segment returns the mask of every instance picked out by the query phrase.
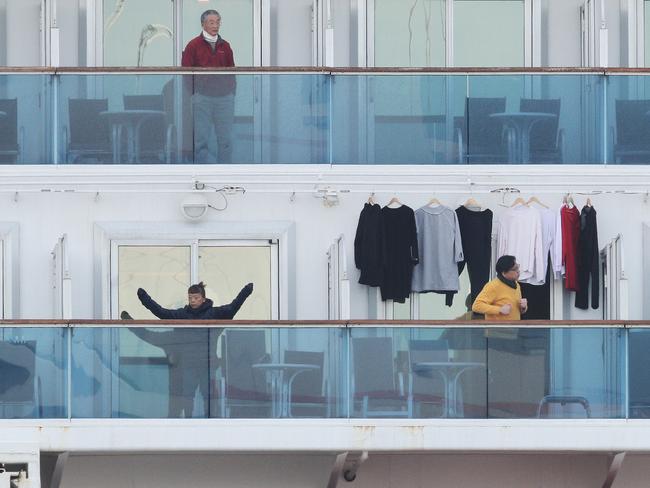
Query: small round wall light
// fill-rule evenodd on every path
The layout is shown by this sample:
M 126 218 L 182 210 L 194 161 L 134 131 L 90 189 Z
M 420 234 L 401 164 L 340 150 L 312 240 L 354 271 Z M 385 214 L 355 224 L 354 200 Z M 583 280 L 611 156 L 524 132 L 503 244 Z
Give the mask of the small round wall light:
M 190 194 L 181 203 L 181 214 L 187 219 L 193 221 L 197 221 L 203 218 L 207 213 L 209 206 L 207 199 L 202 194 Z

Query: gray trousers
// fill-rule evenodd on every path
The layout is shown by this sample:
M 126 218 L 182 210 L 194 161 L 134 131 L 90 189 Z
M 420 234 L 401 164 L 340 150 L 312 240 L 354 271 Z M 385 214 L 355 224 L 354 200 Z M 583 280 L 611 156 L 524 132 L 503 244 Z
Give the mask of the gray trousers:
M 192 97 L 192 104 L 194 116 L 194 159 L 196 163 L 232 163 L 232 128 L 234 117 L 234 94 L 213 97 L 195 93 Z M 216 137 L 216 147 L 213 138 L 213 126 Z

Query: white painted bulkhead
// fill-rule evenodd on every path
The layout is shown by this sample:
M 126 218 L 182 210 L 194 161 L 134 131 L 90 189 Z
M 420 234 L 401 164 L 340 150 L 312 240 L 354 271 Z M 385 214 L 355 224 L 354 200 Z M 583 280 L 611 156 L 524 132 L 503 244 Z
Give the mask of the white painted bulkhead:
M 98 302 L 103 299 L 100 278 L 102 261 L 95 235 L 98 226 L 159 225 L 173 234 L 179 228 L 195 237 L 224 235 L 233 238 L 233 228 L 249 235 L 280 221 L 292 226 L 290 241 L 291 255 L 280 262 L 281 270 L 293 284 L 280 289 L 285 305 L 279 317 L 300 320 L 327 318 L 327 252 L 331 243 L 342 233 L 345 237 L 351 285 L 351 318 L 369 318 L 369 309 L 377 308 L 368 287 L 357 284 L 358 272 L 354 267 L 353 243 L 360 210 L 372 191 L 383 206 L 394 195 L 416 210 L 434 195 L 444 204 L 455 208 L 472 196 L 495 213 L 495 220 L 517 196 L 536 196 L 552 208 L 559 208 L 565 192 L 572 192 L 580 209 L 589 195 L 598 213 L 599 244 L 601 248 L 618 235 L 622 235 L 624 271 L 629 287 L 628 319 L 644 319 L 643 224 L 650 219 L 650 203 L 646 194 L 650 186 L 650 171 L 644 168 L 554 166 L 551 171 L 540 167 L 408 167 L 398 168 L 385 166 L 332 168 L 323 166 L 281 168 L 243 167 L 139 167 L 78 168 L 62 167 L 2 167 L 0 194 L 1 221 L 18 223 L 20 251 L 5 255 L 5 266 L 14 268 L 14 286 L 7 288 L 17 305 L 5 318 L 52 319 L 54 308 L 49 273 L 52 248 L 62 234 L 67 234 L 72 298 L 72 319 L 110 318 Z M 241 185 L 247 192 L 227 195 L 228 207 L 223 211 L 210 210 L 204 219 L 190 224 L 181 216 L 180 203 L 192 190 L 195 179 L 214 185 Z M 556 319 L 602 319 L 602 309 L 582 311 L 573 307 L 573 293 L 563 292 L 563 311 Z M 327 206 L 315 188 L 329 188 L 337 195 L 338 204 Z M 221 197 L 212 191 L 203 193 L 214 206 L 221 206 Z M 502 187 L 518 188 L 520 195 L 489 192 Z

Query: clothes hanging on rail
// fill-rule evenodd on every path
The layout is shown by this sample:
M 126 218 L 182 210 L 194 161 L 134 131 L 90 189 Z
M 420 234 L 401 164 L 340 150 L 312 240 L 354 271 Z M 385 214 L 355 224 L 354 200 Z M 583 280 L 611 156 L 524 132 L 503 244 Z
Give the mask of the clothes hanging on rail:
M 383 278 L 383 229 L 381 205 L 366 203 L 361 211 L 354 241 L 354 249 L 355 265 L 360 271 L 359 283 L 371 286 L 380 286 Z
M 539 282 L 528 281 L 532 284 L 539 285 L 546 283 L 549 278 L 547 271 L 549 265 L 553 266 L 553 271 L 561 272 L 561 231 L 557 233 L 557 221 L 559 217 L 559 213 L 553 209 L 532 207 L 539 212 L 542 226 L 542 254 L 544 258 L 544 266 L 543 279 Z M 548 258 L 550 253 L 550 263 Z
M 414 211 L 406 205 L 402 205 L 398 208 L 382 207 L 382 213 L 384 245 L 383 266 L 383 278 L 381 286 L 381 294 L 383 300 L 391 299 L 399 303 L 404 303 L 409 296 L 411 291 L 413 268 L 419 261 L 418 243 Z
M 464 260 L 458 263 L 458 274 L 462 274 L 465 264 L 467 266 L 471 289 L 471 298 L 470 309 L 476 297 L 490 279 L 490 266 L 492 250 L 492 234 L 493 212 L 489 209 L 475 211 L 461 205 L 456 211 L 462 242 Z
M 520 282 L 528 282 L 539 284 L 545 282 L 545 262 L 547 258 L 543 254 L 542 226 L 540 213 L 535 209 L 522 205 L 518 205 L 507 210 L 499 220 L 497 258 L 504 255 L 514 255 L 520 267 Z
M 521 315 L 522 320 L 550 320 L 551 316 L 550 283 L 552 276 L 550 263 L 547 263 L 547 273 L 545 283 L 538 285 L 534 285 L 527 283 L 520 283 L 522 298 L 527 298 L 528 306 L 527 312 Z
M 580 228 L 578 248 L 579 252 L 578 267 L 577 271 L 578 275 L 578 284 L 579 288 L 575 297 L 575 307 L 582 309 L 588 309 L 589 303 L 589 284 L 591 277 L 591 307 L 596 310 L 599 306 L 599 272 L 600 260 L 597 229 L 597 214 L 594 207 L 585 205 L 583 208 L 580 217 Z
M 444 293 L 446 297 L 446 304 L 451 307 L 453 300 L 453 294 L 457 293 L 459 285 L 458 263 L 464 261 L 461 237 L 457 215 L 451 208 L 441 205 L 435 206 L 424 206 L 415 211 L 415 217 L 419 255 L 419 263 L 414 267 L 411 287 L 412 291 L 422 293 L 431 292 Z
M 565 289 L 572 291 L 579 291 L 578 273 L 579 251 L 580 225 L 580 213 L 576 207 L 571 207 L 564 205 L 560 208 L 561 216 L 562 242 L 562 262 L 565 268 Z

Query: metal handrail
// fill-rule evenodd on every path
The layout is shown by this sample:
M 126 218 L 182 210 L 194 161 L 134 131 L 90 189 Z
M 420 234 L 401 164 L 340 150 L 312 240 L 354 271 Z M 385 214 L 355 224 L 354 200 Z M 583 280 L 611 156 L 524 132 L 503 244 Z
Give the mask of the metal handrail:
M 0 320 L 0 328 L 21 327 L 41 328 L 130 327 L 160 327 L 227 328 L 286 328 L 290 327 L 305 328 L 430 328 L 481 328 L 485 329 L 498 328 L 641 328 L 650 328 L 650 321 L 574 320 L 555 320 L 551 321 L 541 320 L 526 320 L 500 323 L 496 323 L 480 320 L 467 321 L 455 320 L 312 320 L 198 320 L 194 321 L 182 320 L 99 320 L 91 319 L 57 320 L 37 319 L 33 320 L 21 319 L 19 320 Z
M 624 74 L 650 75 L 650 68 L 607 68 L 567 67 L 461 67 L 452 68 L 446 67 L 335 67 L 307 67 L 299 66 L 265 67 L 258 66 L 242 67 L 203 68 L 174 66 L 162 67 L 48 67 L 32 66 L 34 67 L 0 67 L 0 74 L 7 73 L 24 74 L 28 73 L 47 74 L 113 74 L 136 73 L 191 73 L 214 72 L 255 73 L 304 73 L 327 74 L 447 74 L 455 75 L 472 74 L 489 74 L 493 75 L 504 74 L 585 74 L 618 75 Z

